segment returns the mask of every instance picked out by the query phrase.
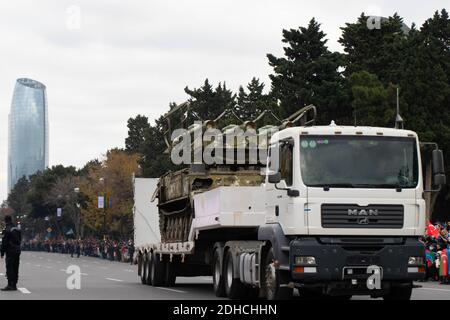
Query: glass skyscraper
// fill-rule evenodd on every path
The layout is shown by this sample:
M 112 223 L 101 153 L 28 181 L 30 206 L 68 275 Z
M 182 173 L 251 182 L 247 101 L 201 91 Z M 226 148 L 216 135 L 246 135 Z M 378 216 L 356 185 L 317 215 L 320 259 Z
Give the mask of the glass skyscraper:
M 48 167 L 48 115 L 46 91 L 46 86 L 37 81 L 25 78 L 17 79 L 14 91 L 9 118 L 8 164 L 8 194 L 22 176 L 29 176 Z

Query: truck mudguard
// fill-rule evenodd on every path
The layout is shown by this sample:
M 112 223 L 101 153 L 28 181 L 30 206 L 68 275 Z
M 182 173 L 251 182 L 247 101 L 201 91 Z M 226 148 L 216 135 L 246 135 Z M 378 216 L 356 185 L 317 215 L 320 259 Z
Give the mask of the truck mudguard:
M 284 234 L 283 230 L 279 224 L 267 224 L 258 228 L 258 240 L 270 242 L 272 247 L 274 251 L 275 258 L 279 263 L 279 269 L 287 271 L 290 269 L 289 264 L 289 255 L 290 241 Z

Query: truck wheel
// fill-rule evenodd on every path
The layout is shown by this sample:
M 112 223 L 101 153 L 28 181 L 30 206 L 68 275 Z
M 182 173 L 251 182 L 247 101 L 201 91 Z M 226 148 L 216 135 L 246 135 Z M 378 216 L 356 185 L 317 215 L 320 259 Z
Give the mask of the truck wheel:
M 153 253 L 151 257 L 150 277 L 152 286 L 163 286 L 165 282 L 165 264 L 156 253 Z
M 147 285 L 152 285 L 151 278 L 151 273 L 153 268 L 152 264 L 153 258 L 153 256 L 151 252 L 150 252 L 146 254 L 147 262 Z
M 144 256 L 141 255 L 140 261 L 141 269 L 141 283 L 147 285 L 148 283 L 149 269 L 149 265 L 147 257 L 147 254 L 142 255 Z
M 220 255 L 219 250 L 215 250 L 213 258 L 212 268 L 213 282 L 214 291 L 216 296 L 219 297 L 226 297 L 226 295 L 224 281 L 222 270 L 220 260 Z
M 142 253 L 139 253 L 137 257 L 138 271 L 138 276 L 142 277 L 142 265 L 143 261 L 142 257 Z
M 387 301 L 408 301 L 411 299 L 412 291 L 412 284 L 406 286 L 392 287 L 391 288 L 389 293 L 383 296 L 383 299 Z
M 177 268 L 177 263 L 174 258 L 172 262 L 169 261 L 169 260 L 164 263 L 166 268 L 165 269 L 165 280 L 164 282 L 166 287 L 171 287 L 175 286 L 176 280 L 177 274 L 176 276 Z
M 225 292 L 229 299 L 240 299 L 245 296 L 247 292 L 247 288 L 241 282 L 237 276 L 234 272 L 234 265 L 232 255 L 229 249 L 226 254 L 224 267 L 224 276 Z
M 264 289 L 264 293 L 267 300 L 287 300 L 292 298 L 293 294 L 293 289 L 286 287 L 281 287 L 282 283 L 282 280 L 280 271 L 276 269 L 274 261 L 275 261 L 273 250 L 272 247 L 267 254 L 267 255 L 264 267 L 264 277 L 262 285 Z

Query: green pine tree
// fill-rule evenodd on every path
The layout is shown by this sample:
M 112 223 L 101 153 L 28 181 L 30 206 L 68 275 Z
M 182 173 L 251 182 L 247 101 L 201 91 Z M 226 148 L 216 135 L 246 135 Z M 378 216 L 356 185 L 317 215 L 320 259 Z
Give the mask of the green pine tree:
M 368 21 L 369 17 L 363 13 L 358 19 L 356 23 L 348 23 L 342 28 L 342 37 L 338 40 L 343 46 L 346 53 L 345 58 L 345 70 L 344 74 L 349 77 L 355 72 L 366 71 L 377 76 L 384 84 L 393 83 L 397 83 L 402 71 L 401 64 L 404 58 L 404 46 L 408 38 L 407 28 L 404 24 L 403 19 L 395 13 L 392 17 L 380 19 L 380 28 L 368 28 Z
M 233 108 L 235 104 L 236 96 L 233 92 L 226 87 L 226 83 L 219 83 L 215 90 L 211 84 L 210 84 L 208 79 L 206 79 L 203 86 L 197 89 L 189 89 L 189 87 L 185 87 L 185 92 L 190 96 L 189 101 L 191 104 L 191 109 L 199 116 L 201 120 L 213 120 L 219 116 L 225 109 Z
M 145 142 L 145 132 L 149 129 L 150 125 L 149 126 L 148 117 L 139 115 L 134 118 L 130 118 L 128 121 L 128 136 L 125 141 L 125 145 L 128 152 L 141 153 L 142 149 L 142 146 Z
M 280 58 L 268 53 L 269 64 L 274 70 L 274 74 L 270 75 L 273 96 L 279 100 L 284 116 L 288 116 L 306 105 L 315 104 L 319 111 L 319 123 L 328 123 L 332 120 L 348 121 L 348 116 L 351 112 L 347 102 L 346 92 L 344 86 L 344 80 L 341 74 L 342 56 L 336 52 L 330 52 L 327 47 L 324 33 L 320 28 L 320 24 L 313 18 L 307 27 L 301 27 L 297 29 L 283 30 L 283 41 L 286 45 L 284 49 L 285 57 Z
M 392 85 L 386 88 L 380 80 L 374 75 L 366 71 L 354 72 L 349 79 L 349 83 L 351 87 L 352 97 L 352 102 L 354 121 L 355 125 L 375 126 L 388 127 L 393 125 L 393 121 L 395 118 L 395 106 L 396 88 Z
M 246 89 L 242 86 L 239 87 L 239 91 L 237 97 L 237 112 L 240 117 L 245 121 L 255 120 L 263 111 L 268 110 L 277 111 L 276 100 L 272 98 L 269 94 L 265 94 L 264 91 L 265 84 L 258 79 L 254 77 L 247 85 Z

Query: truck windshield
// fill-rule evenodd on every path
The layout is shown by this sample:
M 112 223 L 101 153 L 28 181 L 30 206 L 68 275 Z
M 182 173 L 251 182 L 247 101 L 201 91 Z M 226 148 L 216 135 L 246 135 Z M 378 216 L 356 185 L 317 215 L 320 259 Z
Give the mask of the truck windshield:
M 392 137 L 342 136 L 302 136 L 300 140 L 300 157 L 302 178 L 305 185 L 310 187 L 351 188 L 415 188 L 418 183 L 418 158 L 415 138 Z

